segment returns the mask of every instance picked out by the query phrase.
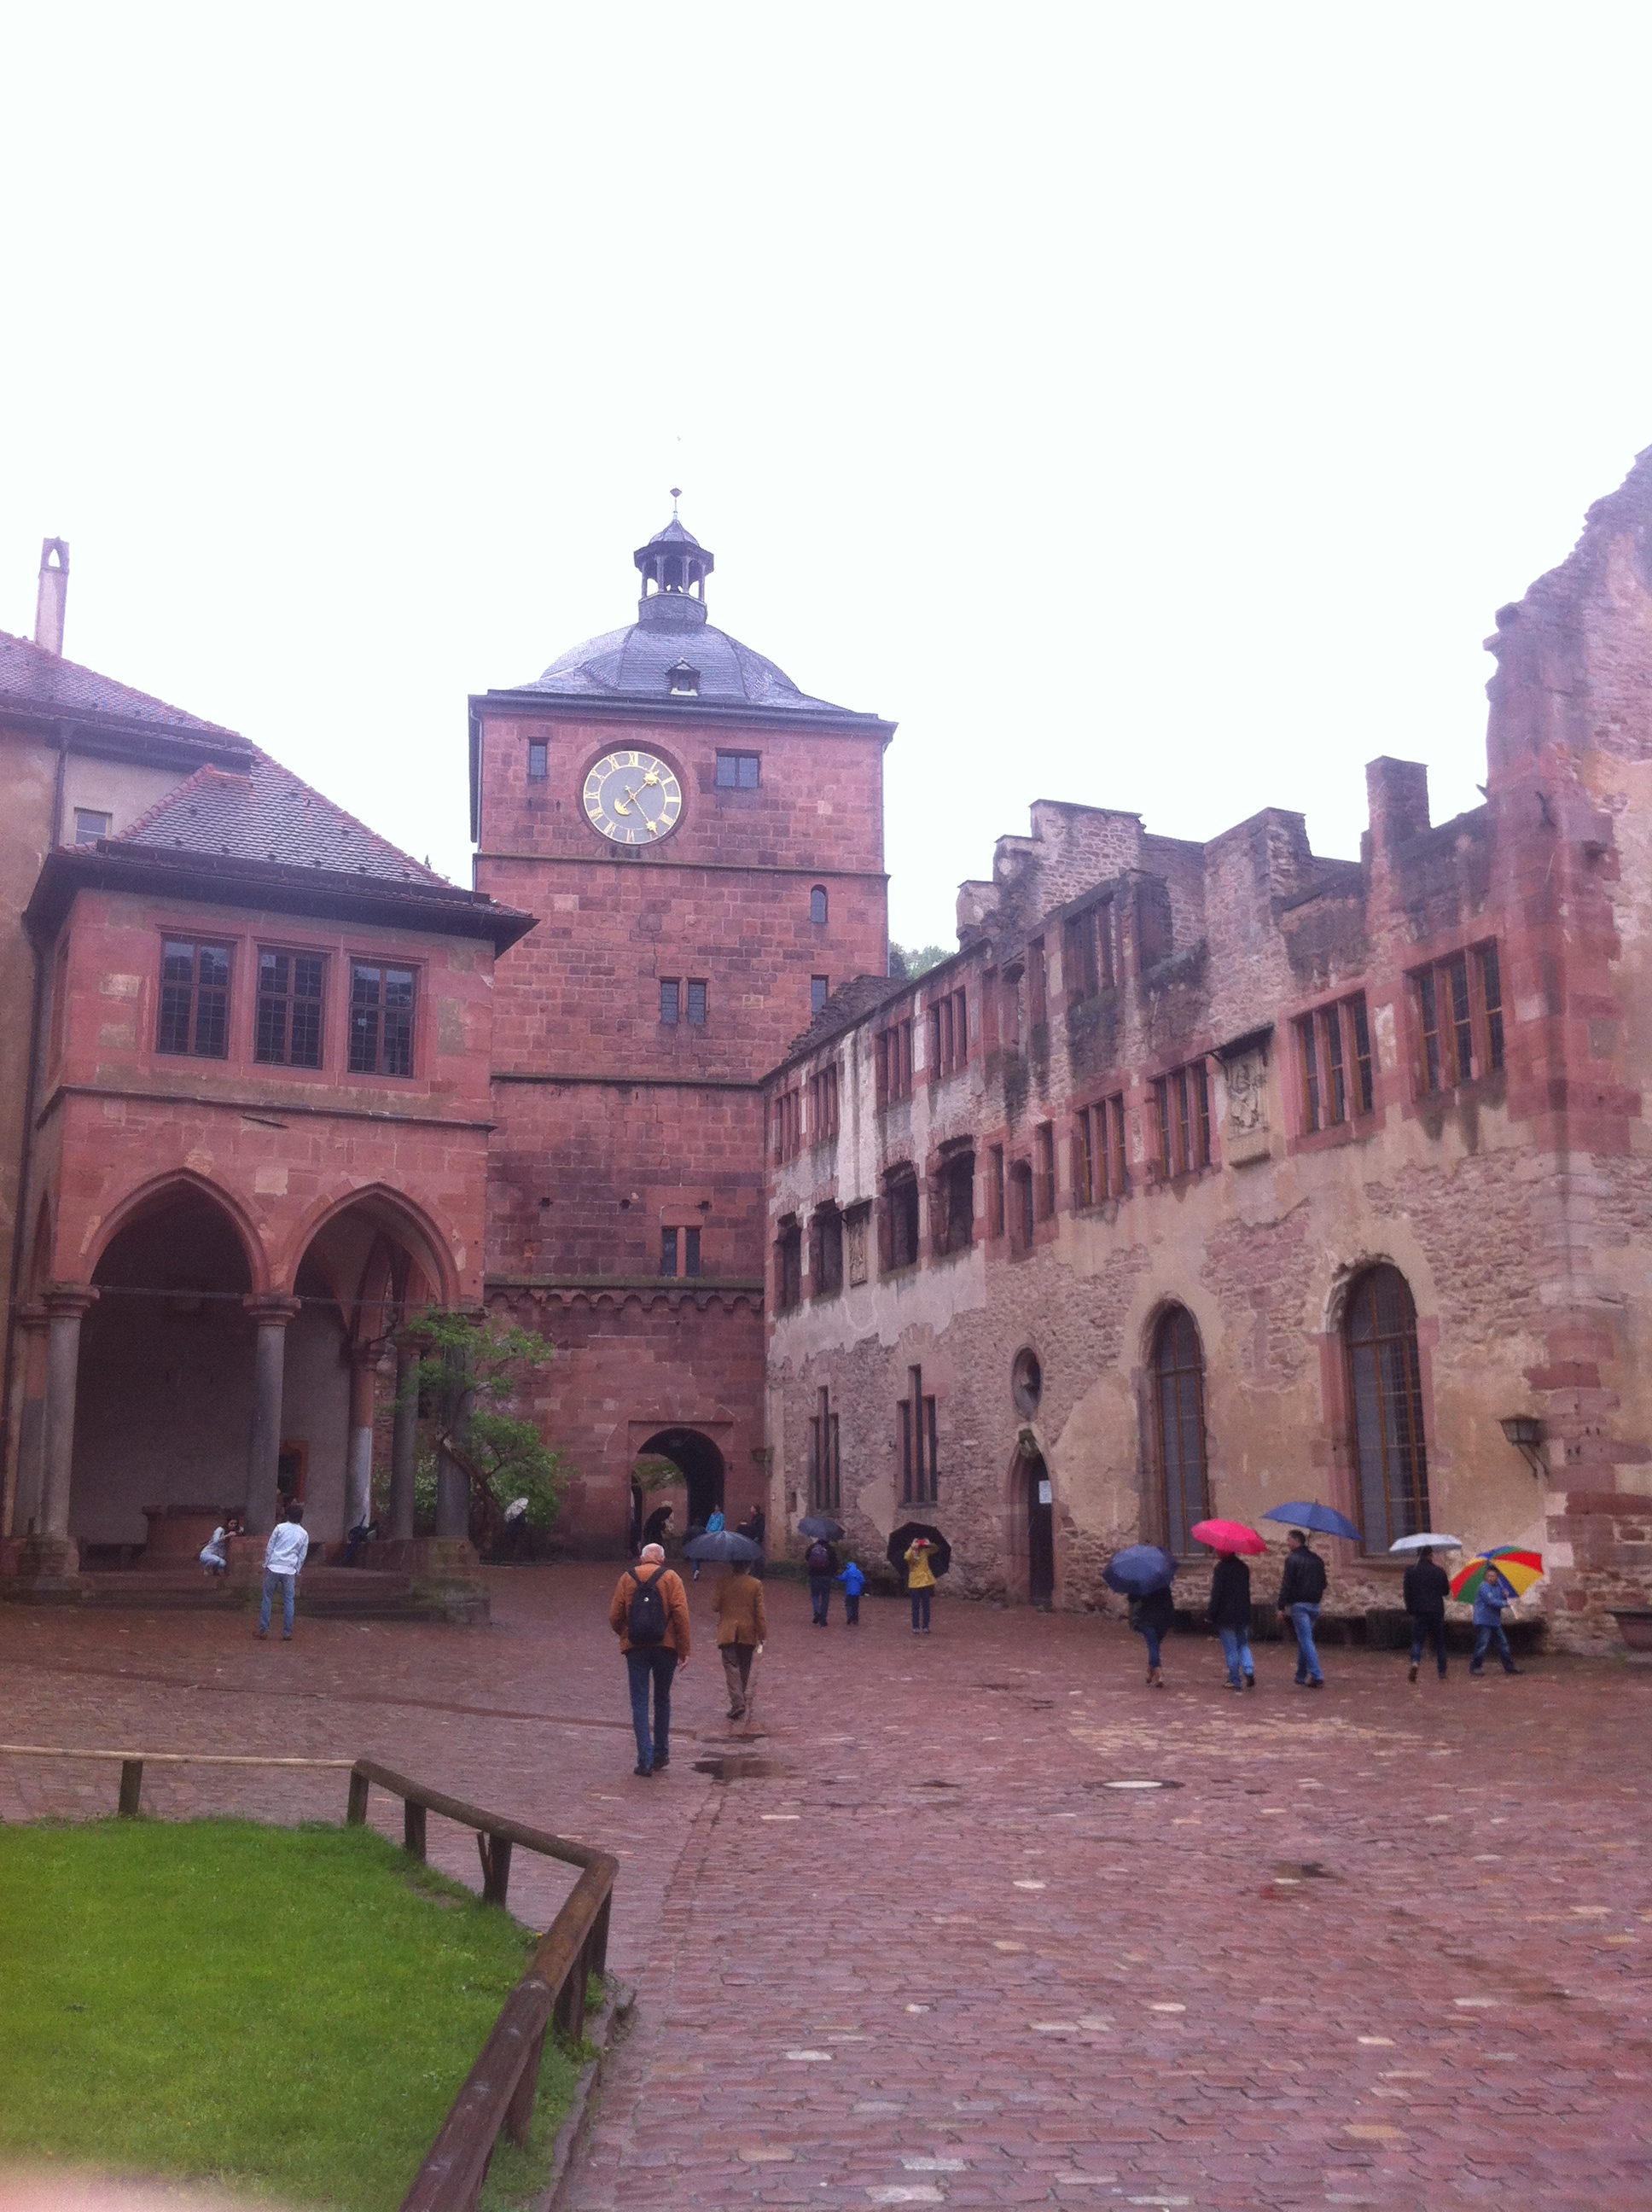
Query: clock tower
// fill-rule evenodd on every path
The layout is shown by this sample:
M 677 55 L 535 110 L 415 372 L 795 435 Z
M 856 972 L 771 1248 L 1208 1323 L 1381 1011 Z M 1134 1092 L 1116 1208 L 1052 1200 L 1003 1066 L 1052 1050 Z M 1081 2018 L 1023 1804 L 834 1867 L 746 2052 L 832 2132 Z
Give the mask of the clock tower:
M 732 1525 L 768 1495 L 763 1446 L 763 1124 L 760 1079 L 842 982 L 888 970 L 881 762 L 894 725 L 804 693 L 774 663 L 709 623 L 705 591 L 715 562 L 676 515 L 632 557 L 642 580 L 635 622 L 566 652 L 536 679 L 470 700 L 471 805 L 477 889 L 539 917 L 537 928 L 495 966 L 487 1297 L 557 1345 L 534 1410 L 577 1470 L 561 1528 L 577 1548 L 617 1551 L 633 1529 L 632 1469 L 639 1457 L 671 1459 L 683 1472 L 689 1518 L 721 1505 Z

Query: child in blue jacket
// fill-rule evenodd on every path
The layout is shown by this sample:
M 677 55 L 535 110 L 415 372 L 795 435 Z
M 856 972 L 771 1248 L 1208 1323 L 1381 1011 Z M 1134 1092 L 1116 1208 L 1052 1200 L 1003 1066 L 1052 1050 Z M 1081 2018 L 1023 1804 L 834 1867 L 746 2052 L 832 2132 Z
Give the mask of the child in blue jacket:
M 867 1578 L 856 1563 L 851 1560 L 835 1578 L 844 1584 L 846 1626 L 858 1625 L 859 1598 L 867 1584 Z

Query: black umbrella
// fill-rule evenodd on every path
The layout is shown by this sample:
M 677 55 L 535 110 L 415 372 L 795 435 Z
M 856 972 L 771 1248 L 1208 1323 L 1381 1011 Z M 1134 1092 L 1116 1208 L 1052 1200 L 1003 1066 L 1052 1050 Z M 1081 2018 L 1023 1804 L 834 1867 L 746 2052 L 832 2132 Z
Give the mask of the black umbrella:
M 841 1540 L 845 1534 L 844 1525 L 829 1516 L 811 1516 L 799 1521 L 797 1525 L 797 1533 L 806 1538 L 833 1543 Z
M 938 1580 L 949 1571 L 951 1560 L 951 1545 L 939 1529 L 927 1524 L 907 1523 L 894 1530 L 888 1542 L 887 1555 L 891 1565 L 904 1578 L 906 1569 L 904 1553 L 918 1538 L 926 1539 L 931 1547 L 930 1565 Z
M 747 1564 L 762 1559 L 763 1555 L 762 1547 L 751 1540 L 732 1531 L 724 1530 L 695 1536 L 683 1545 L 683 1554 L 688 1559 L 712 1563 L 736 1563 Z

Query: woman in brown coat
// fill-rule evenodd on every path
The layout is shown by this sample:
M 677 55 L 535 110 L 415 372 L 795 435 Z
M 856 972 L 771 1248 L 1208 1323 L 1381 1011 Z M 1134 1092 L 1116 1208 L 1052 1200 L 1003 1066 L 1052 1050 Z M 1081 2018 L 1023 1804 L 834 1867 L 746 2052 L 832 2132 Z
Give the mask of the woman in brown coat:
M 719 1620 L 717 1642 L 726 1675 L 730 1702 L 729 1719 L 735 1722 L 745 1717 L 748 1710 L 750 1675 L 755 1653 L 766 1641 L 768 1632 L 762 1583 L 738 1565 L 720 1582 L 713 1605 Z

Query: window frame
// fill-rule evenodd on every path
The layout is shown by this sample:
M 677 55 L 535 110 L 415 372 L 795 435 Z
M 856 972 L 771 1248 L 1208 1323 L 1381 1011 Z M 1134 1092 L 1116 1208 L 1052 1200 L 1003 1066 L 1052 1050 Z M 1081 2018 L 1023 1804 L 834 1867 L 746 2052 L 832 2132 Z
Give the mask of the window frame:
M 838 1062 L 835 1060 L 813 1073 L 809 1079 L 809 1116 L 811 1144 L 817 1146 L 835 1142 L 840 1132 Z
M 811 974 L 811 1019 L 814 1019 L 824 1012 L 830 995 L 829 975 L 823 974 Z
M 1405 1275 L 1389 1261 L 1363 1268 L 1347 1288 L 1341 1323 L 1350 1450 L 1360 1517 L 1362 1556 L 1384 1559 L 1399 1535 L 1421 1533 L 1431 1526 L 1427 1444 L 1427 1412 L 1415 1300 Z M 1380 1447 L 1380 1464 L 1367 1474 L 1363 1434 L 1361 1354 L 1368 1351 L 1370 1385 L 1376 1395 L 1369 1404 Z M 1378 1288 L 1387 1277 L 1398 1285 L 1403 1302 L 1401 1327 L 1384 1333 L 1379 1327 Z M 1357 1340 L 1356 1325 L 1364 1297 L 1368 1297 L 1372 1334 Z M 1401 1459 L 1401 1492 L 1395 1491 L 1390 1464 L 1391 1450 Z M 1389 1435 L 1387 1414 L 1395 1401 L 1404 1410 Z M 1400 1376 L 1382 1355 L 1386 1347 L 1397 1348 Z M 1382 1526 L 1373 1533 L 1372 1518 L 1380 1514 Z
M 908 1014 L 891 1022 L 874 1034 L 876 1105 L 879 1112 L 911 1097 L 913 1086 L 913 1018 Z
M 1415 1097 L 1419 1100 L 1446 1098 L 1467 1085 L 1488 1080 L 1506 1068 L 1507 1012 L 1497 939 L 1477 939 L 1439 955 L 1406 972 L 1406 993 L 1413 1036 L 1412 1072 Z
M 811 913 L 810 917 L 812 927 L 826 927 L 829 918 L 829 899 L 826 885 L 817 884 L 811 886 L 810 895 Z
M 901 1467 L 902 1504 L 932 1504 L 938 1502 L 938 1424 L 936 1396 L 923 1390 L 921 1366 L 909 1366 L 907 1394 L 898 1404 L 897 1437 Z
M 1202 1055 L 1163 1073 L 1149 1086 L 1155 1117 L 1156 1162 L 1159 1181 L 1169 1183 L 1198 1175 L 1218 1164 L 1214 1150 L 1208 1058 Z
M 795 1215 L 784 1217 L 778 1224 L 774 1249 L 775 1269 L 774 1296 L 776 1315 L 793 1313 L 801 1308 L 803 1226 Z
M 659 1023 L 660 1026 L 675 1028 L 680 1025 L 682 1012 L 682 978 L 674 976 L 667 977 L 658 977 L 659 989 Z
M 836 1296 L 845 1286 L 844 1223 L 842 1211 L 832 1201 L 816 1206 L 810 1220 L 811 1299 Z
M 921 1222 L 917 1172 L 910 1162 L 896 1162 L 884 1170 L 879 1206 L 879 1251 L 880 1275 L 892 1275 L 918 1267 L 921 1259 Z M 910 1210 L 910 1249 L 901 1257 L 896 1253 L 907 1243 L 904 1237 L 897 1241 L 896 1231 L 897 1222 L 904 1224 Z
M 720 748 L 716 750 L 713 787 L 718 791 L 748 791 L 761 788 L 762 781 L 761 771 L 762 756 L 760 752 Z M 725 763 L 731 763 L 731 772 L 726 777 L 724 773 Z
M 683 1011 L 688 1026 L 704 1028 L 708 1024 L 708 979 L 689 977 L 685 980 Z M 698 996 L 699 1013 L 695 1013 L 696 993 Z
M 327 953 L 312 947 L 298 948 L 288 944 L 255 942 L 252 948 L 254 985 L 253 993 L 252 1057 L 255 1066 L 288 1068 L 307 1073 L 325 1072 L 327 1059 L 326 1041 L 329 962 Z M 293 1018 L 300 1005 L 315 1007 L 314 1059 L 296 1060 L 292 1057 Z M 277 1003 L 286 1007 L 282 1032 L 284 1049 L 279 1055 L 266 1054 L 263 1048 L 265 1005 Z M 288 961 L 293 988 L 279 993 L 265 989 L 263 968 L 266 959 Z M 319 987 L 313 998 L 301 998 L 296 989 L 296 965 L 301 961 L 313 961 L 319 972 Z
M 1376 1070 L 1367 997 L 1364 988 L 1312 1008 L 1293 1018 L 1297 1075 L 1297 1109 L 1302 1135 L 1311 1136 L 1351 1129 L 1376 1111 L 1375 1079 Z
M 1201 1334 L 1190 1310 L 1178 1303 L 1165 1309 L 1155 1326 L 1149 1362 L 1152 1401 L 1158 1498 L 1166 1547 L 1179 1558 L 1190 1556 L 1191 1528 L 1210 1515 L 1208 1433 L 1205 1395 L 1206 1366 Z M 1187 1396 L 1180 1385 L 1186 1377 L 1192 1378 L 1192 1413 L 1196 1433 L 1198 1498 L 1190 1498 L 1186 1439 Z M 1175 1419 L 1176 1480 L 1182 1524 L 1178 1528 L 1171 1493 L 1170 1440 L 1166 1425 L 1166 1382 L 1171 1383 Z M 1195 1357 L 1189 1365 L 1175 1358 L 1167 1365 L 1164 1348 L 1185 1322 Z
M 425 1026 L 421 1012 L 424 996 L 422 962 L 399 958 L 351 951 L 346 954 L 348 991 L 345 1008 L 346 1041 L 344 1072 L 348 1076 L 395 1082 L 416 1080 L 420 1075 L 422 1033 Z M 387 1069 L 383 1066 L 385 1038 L 385 990 L 391 974 L 409 978 L 410 996 L 407 1009 L 407 1064 L 404 1069 Z M 355 1043 L 357 1012 L 356 981 L 358 971 L 376 970 L 380 977 L 374 1067 L 358 1066 Z
M 86 807 L 76 805 L 72 809 L 74 835 L 72 843 L 74 849 L 93 849 L 102 840 L 113 836 L 113 810 Z M 89 821 L 100 822 L 104 826 L 89 835 L 84 834 L 84 824 Z
M 932 1085 L 961 1072 L 968 1066 L 969 1054 L 968 986 L 959 984 L 926 1002 L 926 1012 L 929 1050 L 926 1073 Z
M 931 1199 L 932 1243 L 934 1256 L 944 1259 L 972 1249 L 975 1240 L 975 1180 L 976 1155 L 973 1140 L 959 1141 L 943 1154 L 932 1181 Z
M 193 938 L 163 931 L 161 934 L 155 1036 L 156 1056 L 228 1061 L 231 1058 L 232 1025 L 234 1013 L 234 979 L 236 940 L 203 937 Z M 202 991 L 222 1000 L 216 1010 L 222 1023 L 220 1048 L 202 1049 L 199 1043 Z M 164 1042 L 168 1009 L 168 993 L 187 991 L 186 1042 L 181 1045 Z M 189 949 L 191 978 L 187 986 L 166 974 L 172 947 Z M 223 980 L 202 982 L 200 961 L 203 954 L 222 954 L 223 962 Z
M 542 738 L 531 738 L 527 741 L 525 780 L 530 782 L 544 781 L 549 779 L 549 741 Z

